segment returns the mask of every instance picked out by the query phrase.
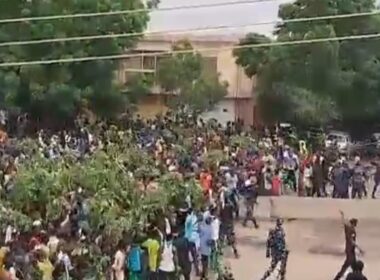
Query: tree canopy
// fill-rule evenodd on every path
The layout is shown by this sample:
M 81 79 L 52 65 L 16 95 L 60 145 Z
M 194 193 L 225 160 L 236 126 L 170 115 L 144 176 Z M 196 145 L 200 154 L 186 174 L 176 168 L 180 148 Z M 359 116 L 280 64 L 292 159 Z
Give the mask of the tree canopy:
M 203 56 L 196 52 L 185 52 L 194 48 L 188 41 L 179 41 L 172 46 L 173 51 L 186 51 L 182 53 L 175 53 L 163 59 L 159 65 L 157 79 L 158 84 L 166 91 L 177 96 L 171 105 L 189 108 L 192 112 L 201 112 L 209 110 L 227 94 L 227 82 L 219 82 L 219 77 L 217 72 L 213 73 L 205 73 Z
M 80 107 L 84 105 L 101 116 L 107 116 L 123 109 L 126 100 L 114 82 L 114 72 L 117 68 L 119 62 L 110 60 L 99 60 L 90 62 L 24 66 L 0 68 L 0 101 L 8 106 L 17 107 L 37 118 L 49 115 L 49 120 L 63 119 L 72 116 Z M 72 18 L 53 20 L 14 22 L 16 23 L 1 23 L 0 28 L 0 42 L 32 40 L 106 34 L 143 32 L 149 20 L 149 14 L 144 12 L 107 16 Z M 131 37 L 36 44 L 0 47 L 0 62 L 12 62 L 69 58 L 120 54 L 127 49 L 132 48 L 139 38 L 135 36 Z M 146 1 L 138 0 L 109 0 L 89 1 L 85 0 L 73 1 L 24 1 L 17 0 L 0 2 L 0 19 L 82 13 L 104 12 L 118 10 L 131 10 L 144 8 Z M 149 1 L 148 6 L 156 3 Z
M 237 63 L 243 67 L 249 77 L 257 76 L 257 87 L 258 101 L 264 120 L 271 121 L 285 120 L 304 123 L 323 124 L 333 120 L 369 122 L 379 117 L 380 109 L 380 62 L 380 41 L 376 39 L 348 40 L 296 45 L 237 49 L 234 53 Z M 341 19 L 279 23 L 274 32 L 275 38 L 270 38 L 257 34 L 249 34 L 240 41 L 240 45 L 274 42 L 291 41 L 377 33 L 380 27 L 380 20 L 378 16 L 364 16 Z M 370 11 L 375 8 L 375 0 L 352 0 L 348 1 L 328 0 L 297 0 L 291 3 L 280 5 L 279 16 L 282 20 L 301 18 L 364 12 Z
M 16 243 L 22 246 L 24 238 L 29 241 L 28 234 L 32 229 L 34 220 L 40 220 L 44 229 L 53 224 L 58 233 L 60 244 L 70 252 L 71 263 L 75 272 L 75 279 L 105 279 L 106 271 L 112 264 L 111 256 L 115 247 L 120 241 L 129 242 L 136 236 L 144 238 L 147 226 L 161 216 L 169 209 L 178 209 L 184 206 L 189 196 L 193 207 L 198 208 L 203 205 L 202 191 L 197 181 L 190 177 L 185 178 L 167 170 L 166 166 L 161 164 L 157 165 L 152 153 L 140 147 L 133 131 L 123 131 L 111 126 L 105 130 L 97 128 L 92 132 L 108 144 L 82 156 L 73 149 L 67 147 L 60 156 L 53 158 L 46 157 L 46 150 L 34 139 L 27 138 L 17 143 L 17 147 L 23 155 L 17 166 L 17 173 L 1 191 L 0 200 L 0 231 L 5 232 L 9 225 L 21 233 Z M 86 237 L 86 243 L 78 243 L 61 223 L 68 215 L 67 209 L 76 206 L 80 200 L 82 227 Z M 88 253 L 78 254 L 73 252 L 84 247 Z M 101 237 L 101 243 L 95 241 L 96 237 Z M 32 279 L 44 279 L 33 275 Z M 59 274 L 59 269 L 54 270 Z
M 141 98 L 151 93 L 153 85 L 154 85 L 154 78 L 150 75 L 145 74 L 147 73 L 135 73 L 131 75 L 130 76 L 124 85 L 122 89 L 123 93 L 128 100 L 131 104 L 135 104 Z

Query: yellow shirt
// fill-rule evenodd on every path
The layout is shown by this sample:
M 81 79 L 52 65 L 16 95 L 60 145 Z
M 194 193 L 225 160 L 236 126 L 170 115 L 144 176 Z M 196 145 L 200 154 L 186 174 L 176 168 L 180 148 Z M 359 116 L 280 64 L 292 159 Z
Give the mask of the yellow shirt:
M 42 262 L 38 262 L 38 267 L 41 272 L 42 272 L 42 280 L 53 280 L 53 274 L 54 268 L 50 261 L 47 259 L 46 259 Z
M 150 271 L 156 271 L 158 266 L 158 257 L 160 246 L 159 242 L 156 240 L 152 239 L 148 239 L 141 245 L 148 250 L 149 263 L 149 267 Z
M 4 246 L 0 248 L 0 265 L 3 265 L 4 260 L 6 255 L 9 251 L 9 247 L 6 247 Z
M 0 250 L 0 270 L 3 270 L 4 263 L 5 257 L 7 253 L 10 250 L 6 247 L 1 247 Z

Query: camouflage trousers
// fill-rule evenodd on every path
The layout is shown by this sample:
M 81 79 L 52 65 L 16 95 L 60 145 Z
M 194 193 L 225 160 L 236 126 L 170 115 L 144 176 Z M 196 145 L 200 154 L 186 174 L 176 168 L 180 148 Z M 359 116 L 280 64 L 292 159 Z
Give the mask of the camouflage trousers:
M 279 273 L 278 274 L 277 279 L 283 280 L 285 279 L 287 262 L 289 253 L 287 250 L 282 253 L 278 255 L 273 255 L 271 259 L 271 264 L 269 268 L 261 279 L 264 280 L 268 278 L 275 270 L 279 263 L 280 263 Z

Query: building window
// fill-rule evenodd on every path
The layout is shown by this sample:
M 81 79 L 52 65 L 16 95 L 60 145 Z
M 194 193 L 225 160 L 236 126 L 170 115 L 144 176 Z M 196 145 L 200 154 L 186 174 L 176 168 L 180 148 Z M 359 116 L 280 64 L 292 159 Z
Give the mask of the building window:
M 143 63 L 143 69 L 146 70 L 156 70 L 156 63 L 157 57 L 155 56 L 144 56 L 142 57 Z
M 137 71 L 129 70 L 125 70 L 124 73 L 124 83 L 125 83 L 135 76 L 140 74 L 145 76 L 145 77 L 149 78 L 153 81 L 154 81 L 154 77 L 155 73 L 153 70 L 145 70 Z
M 157 52 L 147 51 L 141 51 L 133 53 L 137 56 L 135 57 L 130 57 L 125 59 L 121 65 L 122 68 L 120 69 L 121 73 L 121 78 L 125 84 L 129 80 L 135 75 L 139 73 L 143 73 L 145 75 L 152 76 L 153 81 L 155 76 L 158 68 L 158 62 L 161 56 L 154 55 L 152 54 Z
M 135 57 L 130 57 L 126 59 L 125 58 L 124 65 L 123 65 L 125 69 L 139 69 L 139 70 L 143 69 L 143 63 L 142 58 L 141 56 L 137 56 Z

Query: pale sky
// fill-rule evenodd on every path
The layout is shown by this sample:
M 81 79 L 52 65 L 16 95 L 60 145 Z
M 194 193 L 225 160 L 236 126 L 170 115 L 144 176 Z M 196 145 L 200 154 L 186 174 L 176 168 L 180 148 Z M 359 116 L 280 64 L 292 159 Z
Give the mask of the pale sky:
M 148 30 L 153 31 L 182 30 L 196 28 L 206 28 L 220 26 L 227 26 L 246 25 L 254 23 L 273 21 L 277 20 L 278 7 L 281 3 L 285 3 L 292 0 L 275 0 L 271 1 L 252 3 L 238 4 L 220 7 L 204 8 L 185 10 L 154 12 L 151 15 L 151 22 Z M 237 1 L 240 0 L 161 0 L 159 8 L 175 7 L 193 5 L 203 5 L 215 3 L 221 3 Z M 244 34 L 251 31 L 269 35 L 273 29 L 273 26 L 253 26 L 244 28 L 232 29 L 221 31 L 196 32 L 197 35 L 218 34 Z

